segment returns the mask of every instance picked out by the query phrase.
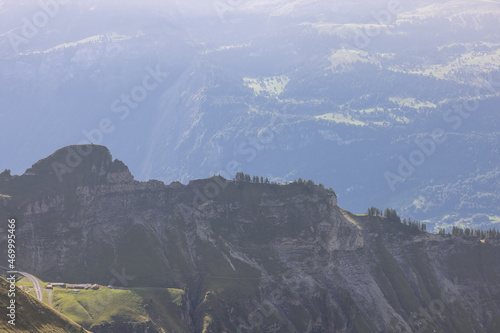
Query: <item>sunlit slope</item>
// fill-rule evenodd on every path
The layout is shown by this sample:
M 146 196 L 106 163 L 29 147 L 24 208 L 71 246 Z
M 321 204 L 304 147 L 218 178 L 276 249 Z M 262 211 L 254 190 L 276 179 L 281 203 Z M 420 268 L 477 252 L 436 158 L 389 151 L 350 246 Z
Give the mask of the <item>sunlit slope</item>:
M 16 317 L 15 326 L 8 324 L 6 316 L 0 320 L 0 331 L 5 332 L 14 332 L 31 333 L 35 332 L 44 333 L 65 333 L 69 332 L 80 333 L 89 332 L 82 328 L 72 320 L 56 311 L 47 305 L 43 303 L 16 287 Z M 0 306 L 4 309 L 2 313 L 5 313 L 7 307 L 10 303 L 11 298 L 7 297 L 10 284 L 5 279 L 0 277 Z

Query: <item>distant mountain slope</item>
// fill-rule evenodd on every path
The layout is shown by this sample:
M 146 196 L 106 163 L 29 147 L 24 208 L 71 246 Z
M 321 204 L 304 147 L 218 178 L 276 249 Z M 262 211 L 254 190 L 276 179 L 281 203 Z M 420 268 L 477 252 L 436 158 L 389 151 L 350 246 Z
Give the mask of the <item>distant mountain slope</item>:
M 125 165 L 112 157 L 106 146 L 68 146 L 36 163 L 23 176 L 12 176 L 7 172 L 0 174 L 0 219 L 17 216 L 18 266 L 46 280 L 80 283 L 91 281 L 106 285 L 182 289 L 181 321 L 150 315 L 153 324 L 164 329 L 181 326 L 192 332 L 434 332 L 496 332 L 500 327 L 500 241 L 429 234 L 387 218 L 352 214 L 337 206 L 337 196 L 333 191 L 309 182 L 277 184 L 227 180 L 219 176 L 193 181 L 186 185 L 175 182 L 167 186 L 158 181 L 136 182 Z M 144 327 L 121 321 L 108 323 L 106 330 L 137 327 L 139 333 L 146 332 Z M 70 315 L 75 313 L 70 306 L 61 298 L 60 307 Z M 5 255 L 5 239 L 0 244 L 0 257 Z M 151 302 L 158 311 L 161 307 L 152 296 Z M 172 317 L 175 306 L 165 312 Z
M 35 298 L 22 291 L 16 287 L 16 315 L 15 326 L 8 324 L 6 315 L 0 322 L 0 332 L 39 333 L 87 333 L 87 331 L 71 320 Z M 8 297 L 10 283 L 0 276 L 0 307 L 3 309 L 1 313 L 5 313 L 6 309 L 10 304 L 11 298 Z
M 0 169 L 11 168 L 14 174 L 22 174 L 33 158 L 42 158 L 60 147 L 77 143 L 105 144 L 125 163 L 139 180 L 159 179 L 167 183 L 177 180 L 183 182 L 229 171 L 228 165 L 238 163 L 240 170 L 284 183 L 298 177 L 315 179 L 340 193 L 343 207 L 362 213 L 370 205 L 394 207 L 415 219 L 426 220 L 430 229 L 455 226 L 487 229 L 499 224 L 500 209 L 491 198 L 498 198 L 498 192 L 480 181 L 488 176 L 490 184 L 498 184 L 500 108 L 500 13 L 498 1 L 475 0 L 350 1 L 314 0 L 233 1 L 221 0 L 156 1 L 72 0 L 49 11 L 42 1 L 4 1 L 0 5 L 0 122 L 6 125 L 0 133 L 0 156 Z M 435 129 L 443 129 L 447 139 L 425 153 L 417 143 L 432 138 Z M 401 178 L 392 187 L 385 177 L 389 172 Z M 42 19 L 46 15 L 50 20 L 37 29 L 33 18 Z M 414 158 L 406 173 L 402 160 L 408 160 Z M 446 202 L 432 207 L 419 202 Z M 457 193 L 474 193 L 465 198 Z

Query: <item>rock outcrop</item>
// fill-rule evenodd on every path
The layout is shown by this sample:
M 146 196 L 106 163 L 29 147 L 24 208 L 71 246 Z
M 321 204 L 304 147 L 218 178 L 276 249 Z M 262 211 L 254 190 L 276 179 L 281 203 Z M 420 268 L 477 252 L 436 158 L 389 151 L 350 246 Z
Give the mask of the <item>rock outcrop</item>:
M 81 283 L 89 281 L 126 287 L 145 287 L 178 288 L 187 290 L 188 302 L 181 319 L 171 324 L 186 332 L 411 332 L 491 332 L 500 327 L 500 285 L 500 242 L 482 242 L 410 231 L 406 226 L 378 217 L 352 214 L 338 207 L 335 193 L 322 187 L 296 183 L 284 185 L 230 181 L 218 176 L 188 183 L 136 182 L 124 164 L 112 159 L 108 150 L 101 146 L 70 146 L 37 163 L 22 176 L 11 176 L 7 171 L 0 175 L 0 218 L 17 217 L 18 265 L 45 280 Z M 96 332 L 115 332 L 122 322 L 96 328 Z M 129 329 L 139 332 L 155 331 L 145 322 Z M 165 328 L 166 323 L 154 322 L 155 327 Z M 85 157 L 79 153 L 91 150 Z

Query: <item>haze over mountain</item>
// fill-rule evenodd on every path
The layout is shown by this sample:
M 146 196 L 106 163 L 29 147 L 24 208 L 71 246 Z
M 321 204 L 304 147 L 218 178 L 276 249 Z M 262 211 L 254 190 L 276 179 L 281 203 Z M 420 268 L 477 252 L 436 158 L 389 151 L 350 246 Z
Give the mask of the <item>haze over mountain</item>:
M 68 146 L 37 162 L 21 176 L 13 176 L 6 172 L 0 174 L 0 219 L 16 216 L 16 262 L 19 268 L 47 281 L 73 283 L 97 283 L 114 288 L 101 287 L 98 291 L 76 291 L 54 288 L 53 307 L 92 332 L 148 333 L 155 332 L 357 332 L 497 332 L 500 328 L 499 304 L 500 300 L 500 235 L 481 240 L 477 237 L 429 234 L 418 229 L 416 225 L 405 225 L 395 216 L 354 215 L 338 206 L 335 192 L 308 181 L 288 184 L 258 183 L 242 180 L 230 181 L 218 176 L 192 181 L 185 185 L 175 182 L 167 186 L 158 181 L 137 182 L 122 162 L 113 158 L 105 146 Z M 5 232 L 0 232 L 0 256 L 7 257 L 7 238 Z M 60 177 L 59 171 L 63 165 L 73 170 Z M 75 152 L 85 152 L 85 159 L 75 158 Z M 6 288 L 0 279 L 0 292 L 4 295 Z
M 56 1 L 45 8 L 35 1 L 0 1 L 0 14 L 0 137 L 0 169 L 10 168 L 14 174 L 22 174 L 30 164 L 62 146 L 88 141 L 107 145 L 120 160 L 124 160 L 138 180 L 159 179 L 167 183 L 208 177 L 219 173 L 231 180 L 236 169 L 282 182 L 300 178 L 313 179 L 335 189 L 345 209 L 363 213 L 371 205 L 396 208 L 402 215 L 428 221 L 429 226 L 469 226 L 487 228 L 500 224 L 499 92 L 500 86 L 500 4 L 495 1 L 466 0 L 436 1 L 331 1 L 322 0 L 276 1 Z

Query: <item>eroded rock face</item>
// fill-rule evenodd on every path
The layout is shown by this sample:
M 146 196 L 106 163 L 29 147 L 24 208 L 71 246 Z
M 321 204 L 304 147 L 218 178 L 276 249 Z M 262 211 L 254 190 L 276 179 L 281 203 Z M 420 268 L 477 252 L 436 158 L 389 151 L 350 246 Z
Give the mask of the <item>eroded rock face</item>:
M 228 181 L 220 177 L 167 185 L 157 181 L 135 182 L 126 165 L 112 158 L 108 150 L 101 146 L 84 147 L 70 146 L 37 163 L 22 176 L 12 176 L 6 172 L 0 174 L 0 218 L 16 217 L 18 221 L 18 266 L 46 280 L 79 283 L 89 282 L 108 285 L 113 278 L 116 286 L 132 287 L 137 286 L 188 288 L 188 304 L 181 309 L 182 324 L 186 331 L 199 332 L 205 328 L 220 332 L 250 331 L 293 332 L 367 332 L 383 331 L 408 332 L 418 330 L 459 331 L 473 328 L 478 332 L 485 332 L 499 324 L 498 309 L 487 305 L 500 303 L 500 268 L 497 259 L 500 252 L 498 242 L 481 243 L 419 233 L 409 234 L 403 225 L 393 225 L 381 218 L 354 215 L 341 209 L 333 191 L 302 184 L 275 185 Z M 127 332 L 154 332 L 155 327 L 165 328 L 166 322 L 122 327 Z M 113 324 L 101 327 L 95 332 L 114 332 L 122 326 Z M 71 151 L 90 151 L 78 164 Z M 58 169 L 67 171 L 58 176 Z

